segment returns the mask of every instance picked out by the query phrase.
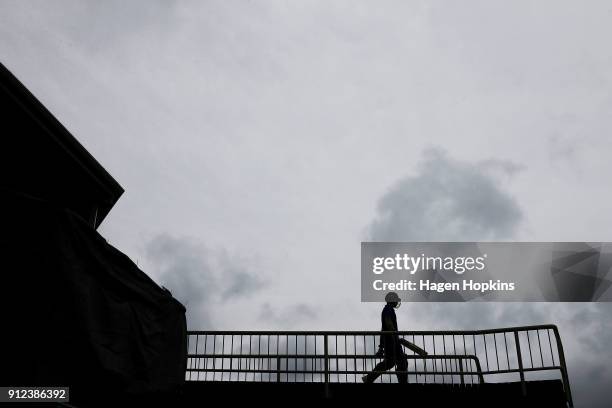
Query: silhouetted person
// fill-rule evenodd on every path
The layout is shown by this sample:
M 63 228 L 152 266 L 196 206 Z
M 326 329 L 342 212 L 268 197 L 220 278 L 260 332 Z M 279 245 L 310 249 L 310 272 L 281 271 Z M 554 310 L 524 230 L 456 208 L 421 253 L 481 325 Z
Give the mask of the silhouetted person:
M 379 351 L 375 354 L 379 357 L 384 357 L 383 361 L 377 364 L 373 371 L 362 377 L 363 382 L 368 383 L 372 383 L 384 372 L 396 366 L 398 383 L 407 383 L 408 376 L 405 372 L 408 366 L 407 357 L 401 346 L 407 347 L 423 357 L 428 353 L 415 345 L 399 337 L 397 333 L 398 328 L 395 310 L 401 306 L 401 300 L 396 292 L 389 292 L 385 297 L 386 304 L 381 314 L 382 332 L 396 332 L 381 334 L 380 338 Z

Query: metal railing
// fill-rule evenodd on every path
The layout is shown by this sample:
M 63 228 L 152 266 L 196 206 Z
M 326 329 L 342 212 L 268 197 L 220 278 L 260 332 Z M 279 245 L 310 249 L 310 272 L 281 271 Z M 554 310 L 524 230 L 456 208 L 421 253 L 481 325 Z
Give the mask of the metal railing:
M 373 371 L 382 358 L 375 355 L 381 334 L 392 332 L 366 331 L 189 331 L 186 381 L 316 382 L 323 383 L 361 382 L 361 376 Z M 568 404 L 572 407 L 572 399 L 563 349 L 558 329 L 554 324 L 467 331 L 401 331 L 394 334 L 426 350 L 429 354 L 423 357 L 406 350 L 408 364 L 405 371 L 386 371 L 381 373 L 380 382 L 395 382 L 397 374 L 407 374 L 408 382 L 421 383 L 440 383 L 460 386 L 481 384 L 485 382 L 520 382 L 523 394 L 527 393 L 526 382 L 532 379 L 561 379 Z

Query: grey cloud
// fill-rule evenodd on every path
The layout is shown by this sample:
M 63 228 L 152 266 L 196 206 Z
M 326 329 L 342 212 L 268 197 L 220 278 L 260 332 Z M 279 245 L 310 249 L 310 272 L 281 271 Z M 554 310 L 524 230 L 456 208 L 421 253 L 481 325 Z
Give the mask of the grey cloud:
M 378 217 L 370 226 L 370 239 L 378 241 L 424 241 L 428 240 L 451 241 L 514 239 L 522 221 L 522 210 L 512 196 L 502 189 L 499 176 L 511 177 L 523 168 L 513 163 L 493 159 L 471 164 L 452 159 L 443 151 L 434 149 L 426 152 L 416 175 L 401 180 L 380 200 Z M 588 402 L 590 407 L 607 407 L 606 384 L 612 376 L 611 369 L 601 361 L 612 361 L 612 323 L 608 317 L 612 309 L 612 304 L 489 303 L 485 304 L 471 303 L 444 304 L 436 303 L 414 303 L 403 306 L 398 313 L 400 328 L 409 329 L 415 328 L 476 329 L 553 323 L 559 326 L 564 345 L 574 397 L 578 404 Z
M 522 212 L 514 198 L 500 187 L 498 181 L 484 170 L 492 165 L 508 174 L 520 168 L 508 162 L 492 161 L 474 164 L 458 161 L 451 158 L 441 149 L 428 149 L 424 154 L 417 174 L 402 179 L 381 198 L 378 204 L 378 216 L 369 228 L 370 240 L 375 241 L 459 241 L 507 239 L 512 237 L 522 218 Z
M 237 297 L 248 296 L 263 287 L 264 281 L 258 275 L 251 271 L 246 262 L 238 257 L 234 257 L 225 250 L 212 250 L 195 239 L 174 237 L 169 235 L 159 235 L 150 241 L 146 247 L 146 255 L 149 262 L 154 268 L 153 272 L 161 284 L 168 288 L 177 299 L 184 303 L 187 308 L 188 325 L 210 329 L 214 326 L 215 321 L 210 312 L 216 303 L 226 300 L 230 297 Z
M 556 131 L 547 138 L 549 153 L 549 157 L 552 163 L 562 166 L 572 165 L 572 169 L 576 169 L 576 162 L 580 160 L 581 144 L 585 141 L 575 136 L 570 136 Z
M 238 270 L 233 272 L 230 276 L 229 286 L 224 290 L 223 295 L 224 297 L 228 298 L 234 295 L 238 296 L 248 294 L 262 287 L 262 282 L 257 276 L 241 270 Z

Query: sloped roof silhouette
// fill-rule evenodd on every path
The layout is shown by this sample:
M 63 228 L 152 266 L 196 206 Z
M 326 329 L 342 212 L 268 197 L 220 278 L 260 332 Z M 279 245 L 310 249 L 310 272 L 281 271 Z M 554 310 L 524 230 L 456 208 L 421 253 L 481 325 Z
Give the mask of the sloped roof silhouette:
M 2 187 L 56 203 L 74 211 L 97 228 L 125 190 L 55 117 L 4 65 L 0 63 L 0 104 L 5 120 L 3 124 L 5 136 L 2 141 L 2 172 L 6 181 Z

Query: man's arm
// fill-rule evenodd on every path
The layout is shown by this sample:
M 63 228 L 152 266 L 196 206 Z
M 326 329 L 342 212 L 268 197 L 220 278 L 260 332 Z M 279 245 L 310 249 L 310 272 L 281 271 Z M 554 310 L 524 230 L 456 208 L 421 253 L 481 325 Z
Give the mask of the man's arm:
M 383 326 L 382 331 L 396 331 L 395 325 L 392 316 L 385 316 L 383 319 Z M 384 356 L 385 341 L 389 339 L 387 335 L 383 335 L 381 334 L 380 338 L 380 342 L 376 356 Z M 392 345 L 386 345 L 391 349 Z
M 392 317 L 383 313 L 382 326 L 382 331 L 396 331 Z M 384 355 L 384 351 L 386 339 L 388 336 L 381 333 L 380 338 L 380 342 L 376 356 L 380 356 Z

